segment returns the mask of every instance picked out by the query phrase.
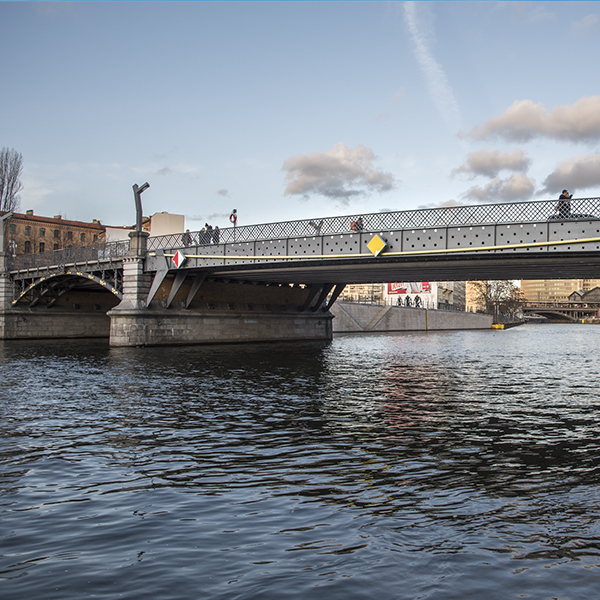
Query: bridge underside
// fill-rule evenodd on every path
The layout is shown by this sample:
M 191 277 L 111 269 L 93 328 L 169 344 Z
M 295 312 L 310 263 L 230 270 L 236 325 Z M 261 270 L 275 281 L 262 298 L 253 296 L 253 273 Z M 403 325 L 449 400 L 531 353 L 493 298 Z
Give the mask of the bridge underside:
M 380 283 L 402 281 L 455 281 L 501 279 L 551 279 L 600 278 L 600 257 L 597 252 L 532 252 L 512 252 L 509 257 L 493 253 L 434 255 L 414 255 L 403 257 L 388 257 L 347 259 L 341 260 L 332 259 L 269 263 L 257 263 L 215 266 L 186 270 L 206 273 L 207 277 L 223 281 L 240 281 L 274 283 L 317 284 Z
M 540 317 L 545 317 L 549 321 L 557 323 L 572 323 L 578 321 L 571 316 L 561 312 L 555 311 L 542 310 L 533 312 L 533 311 L 526 313 L 529 315 L 536 315 Z

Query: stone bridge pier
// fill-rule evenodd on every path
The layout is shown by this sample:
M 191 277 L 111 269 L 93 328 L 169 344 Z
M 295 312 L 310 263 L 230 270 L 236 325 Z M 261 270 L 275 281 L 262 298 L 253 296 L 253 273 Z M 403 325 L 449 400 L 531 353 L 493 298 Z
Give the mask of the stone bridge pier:
M 331 340 L 333 315 L 323 305 L 323 290 L 308 287 L 284 285 L 266 285 L 221 281 L 209 281 L 203 272 L 150 273 L 144 272 L 147 233 L 132 231 L 129 255 L 123 261 L 123 300 L 108 313 L 110 320 L 110 346 L 131 346 L 250 342 L 296 340 Z

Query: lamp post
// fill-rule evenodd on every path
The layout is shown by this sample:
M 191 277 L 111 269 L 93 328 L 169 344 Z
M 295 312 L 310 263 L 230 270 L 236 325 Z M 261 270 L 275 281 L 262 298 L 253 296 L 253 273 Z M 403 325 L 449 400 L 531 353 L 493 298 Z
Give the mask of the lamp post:
M 133 187 L 134 196 L 136 208 L 136 231 L 141 232 L 142 230 L 142 212 L 141 195 L 144 191 L 150 187 L 148 181 L 141 186 L 134 184 Z

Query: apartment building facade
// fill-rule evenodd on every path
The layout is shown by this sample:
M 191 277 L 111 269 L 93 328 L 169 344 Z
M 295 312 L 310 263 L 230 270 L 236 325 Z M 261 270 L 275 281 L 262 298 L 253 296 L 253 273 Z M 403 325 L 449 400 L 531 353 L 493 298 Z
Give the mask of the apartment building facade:
M 91 245 L 95 243 L 104 241 L 105 227 L 96 219 L 89 223 L 64 219 L 59 215 L 52 217 L 35 216 L 33 210 L 27 210 L 25 214 L 15 213 L 5 221 L 5 252 L 12 256 L 41 253 L 73 247 Z M 0 216 L 7 214 L 0 211 Z

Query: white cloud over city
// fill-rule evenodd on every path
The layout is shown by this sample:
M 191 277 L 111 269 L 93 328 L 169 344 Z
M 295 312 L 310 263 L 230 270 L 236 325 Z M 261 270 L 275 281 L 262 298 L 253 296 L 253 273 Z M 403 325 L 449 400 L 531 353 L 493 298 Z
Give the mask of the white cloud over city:
M 585 36 L 600 32 L 600 17 L 596 14 L 590 14 L 571 24 L 570 29 L 571 33 L 577 36 Z
M 543 182 L 541 192 L 553 193 L 564 188 L 574 191 L 576 195 L 581 196 L 576 192 L 583 190 L 600 186 L 600 154 L 586 155 L 569 158 L 561 162 L 555 169 Z
M 600 96 L 589 96 L 581 98 L 571 105 L 561 106 L 556 106 L 548 112 L 541 102 L 536 103 L 529 99 L 515 101 L 505 112 L 473 128 L 468 132 L 459 135 L 478 141 L 493 139 L 501 139 L 511 142 L 526 142 L 536 138 L 548 138 L 561 141 L 580 142 L 591 142 L 600 140 Z
M 392 174 L 375 168 L 374 163 L 376 157 L 372 149 L 360 144 L 354 148 L 348 147 L 341 142 L 335 144 L 333 150 L 293 156 L 283 162 L 282 170 L 286 172 L 285 179 L 288 183 L 284 193 L 288 195 L 297 195 L 305 197 L 315 194 L 342 201 L 346 205 L 351 197 L 372 192 L 388 192 L 396 187 L 396 180 Z
M 463 198 L 480 202 L 490 202 L 501 201 L 505 202 L 523 200 L 531 198 L 535 191 L 535 180 L 522 173 L 515 173 L 506 178 L 501 178 L 497 177 L 488 183 L 482 186 L 476 185 L 472 186 L 463 194 Z
M 491 177 L 496 177 L 501 171 L 506 170 L 520 172 L 526 172 L 530 165 L 530 160 L 523 150 L 516 148 L 511 153 L 495 150 L 483 149 L 469 154 L 466 159 L 464 164 L 452 171 L 453 175 L 465 174 L 473 176 L 481 175 Z
M 543 181 L 540 188 L 536 190 L 535 180 L 527 174 L 533 162 L 522 148 L 516 148 L 511 152 L 483 149 L 468 154 L 463 164 L 453 170 L 451 176 L 465 176 L 472 178 L 483 176 L 491 179 L 486 183 L 472 186 L 462 194 L 462 198 L 479 202 L 524 200 L 541 195 L 555 195 L 565 188 L 575 192 L 600 187 L 600 154 L 583 155 L 563 159 Z M 467 133 L 461 132 L 458 136 L 475 141 L 488 141 L 492 140 L 527 143 L 535 139 L 549 139 L 553 141 L 589 144 L 600 141 L 600 96 L 584 96 L 570 105 L 558 105 L 548 111 L 542 103 L 535 103 L 529 99 L 516 101 L 503 113 L 475 126 Z M 499 176 L 502 171 L 511 171 L 511 175 L 503 178 Z

